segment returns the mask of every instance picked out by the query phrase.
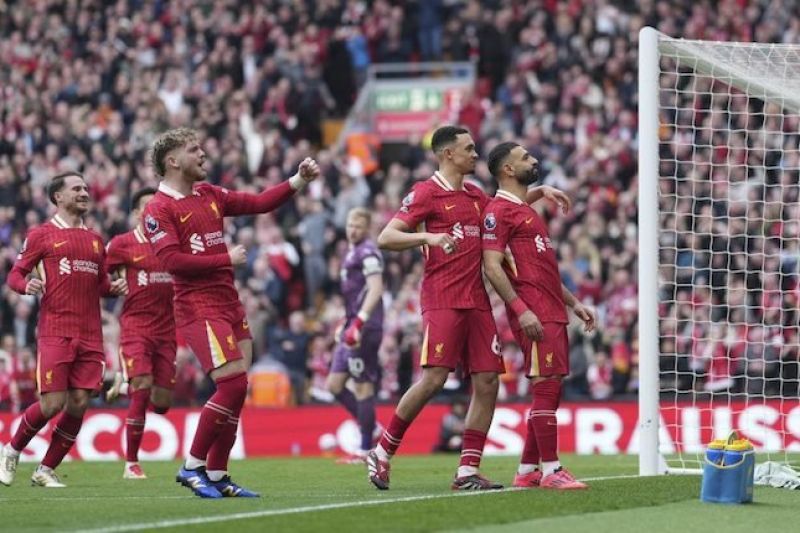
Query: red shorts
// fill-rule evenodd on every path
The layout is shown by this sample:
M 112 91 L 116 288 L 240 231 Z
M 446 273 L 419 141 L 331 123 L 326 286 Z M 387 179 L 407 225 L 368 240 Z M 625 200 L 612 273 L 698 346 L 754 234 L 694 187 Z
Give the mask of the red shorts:
M 243 359 L 237 343 L 241 340 L 252 339 L 247 320 L 242 305 L 228 311 L 204 318 L 196 320 L 178 328 L 179 335 L 183 338 L 200 362 L 202 367 L 207 374 L 227 363 L 236 360 Z
M 514 336 L 525 356 L 525 362 L 526 376 L 530 378 L 537 377 L 565 376 L 569 374 L 569 344 L 567 332 L 567 323 L 545 322 L 543 326 L 543 339 L 539 341 L 534 341 L 527 337 L 521 329 L 513 331 Z
M 446 367 L 453 370 L 461 363 L 465 374 L 492 372 L 502 374 L 505 370 L 495 323 L 491 311 L 470 309 L 436 309 L 423 312 L 423 343 L 420 362 L 421 367 Z
M 143 337 L 121 339 L 119 350 L 119 361 L 121 369 L 126 382 L 132 378 L 145 375 L 152 375 L 154 384 L 163 388 L 172 389 L 175 383 L 176 365 L 176 339 L 162 339 Z
M 40 393 L 59 392 L 74 389 L 85 389 L 93 391 L 101 390 L 105 364 L 105 356 L 102 341 L 63 337 L 50 337 L 46 336 L 38 339 L 37 385 Z

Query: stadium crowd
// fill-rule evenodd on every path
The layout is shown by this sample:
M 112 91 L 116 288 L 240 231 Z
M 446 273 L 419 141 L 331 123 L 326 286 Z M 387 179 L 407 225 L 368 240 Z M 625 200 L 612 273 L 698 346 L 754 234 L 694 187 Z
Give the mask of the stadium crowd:
M 433 60 L 476 61 L 479 79 L 458 120 L 471 129 L 484 155 L 500 140 L 519 139 L 542 163 L 544 181 L 569 193 L 575 204 L 569 216 L 547 213 L 567 288 L 599 310 L 599 333 L 586 337 L 577 326 L 572 329 L 571 371 L 566 397 L 605 399 L 637 391 L 636 182 L 636 33 L 645 23 L 684 37 L 776 42 L 800 40 L 800 19 L 783 3 L 660 1 L 373 0 L 241 1 L 0 1 L 0 281 L 4 281 L 28 228 L 45 221 L 50 208 L 43 188 L 50 176 L 65 169 L 80 169 L 90 185 L 95 207 L 87 223 L 109 238 L 127 230 L 129 197 L 139 188 L 158 184 L 145 152 L 156 135 L 168 127 L 190 126 L 202 132 L 211 165 L 210 182 L 251 192 L 284 180 L 307 154 L 316 156 L 325 178 L 274 214 L 229 223 L 227 239 L 248 247 L 249 262 L 236 273 L 255 339 L 256 368 L 280 368 L 308 389 L 294 392 L 298 402 L 326 398 L 322 391 L 337 324 L 344 312 L 337 292 L 340 266 L 346 247 L 343 230 L 347 209 L 361 205 L 373 210 L 375 232 L 389 221 L 413 181 L 431 176 L 434 162 L 424 146 L 413 145 L 405 158 L 369 174 L 334 151 L 322 147 L 322 119 L 345 117 L 371 63 Z M 394 399 L 410 384 L 420 344 L 418 286 L 423 267 L 420 255 L 409 252 L 386 255 L 386 328 L 381 354 L 383 377 L 380 399 Z M 0 302 L 0 408 L 17 408 L 29 398 L 37 302 L 3 287 Z M 501 378 L 503 399 L 527 394 L 521 354 L 514 344 L 500 300 L 493 298 L 509 371 Z M 176 403 L 198 405 L 210 387 L 186 349 L 179 349 Z M 116 301 L 103 304 L 108 360 L 117 352 Z M 796 301 L 796 292 L 783 291 L 787 282 L 770 288 L 779 308 Z M 664 312 L 681 324 L 685 291 Z M 749 211 L 738 231 L 744 237 L 761 230 Z M 493 191 L 485 163 L 479 164 L 474 180 Z M 691 273 L 700 254 L 676 260 Z M 676 347 L 678 359 L 691 359 L 695 346 Z M 669 343 L 696 338 L 677 327 Z M 796 171 L 776 177 L 777 182 L 796 185 Z M 707 243 L 676 244 L 691 255 Z M 682 217 L 676 229 L 684 231 L 691 220 Z M 739 280 L 743 291 L 751 290 L 750 280 Z M 796 222 L 774 231 L 796 231 Z M 783 214 L 796 220 L 796 209 Z

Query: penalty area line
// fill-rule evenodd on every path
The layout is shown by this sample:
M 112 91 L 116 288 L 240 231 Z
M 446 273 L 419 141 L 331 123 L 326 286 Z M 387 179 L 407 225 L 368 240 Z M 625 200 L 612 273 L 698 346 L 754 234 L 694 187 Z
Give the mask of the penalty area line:
M 457 492 L 450 494 L 439 494 L 370 500 L 355 502 L 346 502 L 257 511 L 210 516 L 168 520 L 145 523 L 127 524 L 95 529 L 80 529 L 84 533 L 112 533 L 197 525 L 265 517 L 287 515 L 350 508 L 364 507 L 387 504 L 431 500 L 446 498 L 480 496 L 518 491 L 520 489 L 501 489 L 503 490 L 485 491 Z
M 472 497 L 523 491 L 528 489 L 510 488 L 500 490 L 459 492 L 370 500 L 355 502 L 345 502 L 305 506 L 290 508 L 265 510 L 199 517 L 177 519 L 129 524 L 93 529 L 80 529 L 84 533 L 119 533 L 123 532 L 207 524 L 248 519 L 341 509 L 373 506 L 387 504 L 432 500 L 447 498 Z M 585 481 L 598 481 L 618 479 L 638 478 L 638 475 L 624 475 L 620 476 L 607 476 L 581 479 Z

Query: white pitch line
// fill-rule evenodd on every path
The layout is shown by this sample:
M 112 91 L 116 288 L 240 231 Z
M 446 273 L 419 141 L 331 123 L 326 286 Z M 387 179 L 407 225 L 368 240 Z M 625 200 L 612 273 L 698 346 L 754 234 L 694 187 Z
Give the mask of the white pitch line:
M 346 502 L 280 509 L 266 510 L 202 517 L 168 520 L 146 523 L 120 525 L 103 528 L 84 530 L 77 530 L 86 533 L 116 533 L 134 531 L 206 524 L 256 518 L 285 515 L 378 505 L 459 497 L 477 496 L 522 491 L 527 489 L 511 488 L 501 490 L 487 491 L 456 492 L 452 493 L 371 500 L 356 502 Z M 635 475 L 628 475 L 624 476 L 614 476 L 587 478 L 583 481 L 595 481 L 632 478 L 640 477 Z
M 43 502 L 58 502 L 62 501 L 67 502 L 82 502 L 118 500 L 120 496 L 70 496 L 68 497 L 49 497 L 37 498 L 28 501 Z M 193 496 L 163 496 L 125 496 L 124 500 L 186 500 L 197 499 Z M 10 498 L 0 498 L 0 504 L 7 503 L 19 503 L 19 500 Z

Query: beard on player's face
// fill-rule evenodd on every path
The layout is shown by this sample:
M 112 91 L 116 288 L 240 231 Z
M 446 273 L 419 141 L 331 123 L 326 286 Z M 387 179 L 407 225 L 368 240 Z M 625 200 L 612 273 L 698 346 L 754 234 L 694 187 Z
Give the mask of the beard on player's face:
M 530 167 L 525 169 L 515 170 L 515 176 L 518 182 L 524 185 L 528 186 L 533 185 L 537 183 L 539 179 L 539 167 L 538 162 Z

